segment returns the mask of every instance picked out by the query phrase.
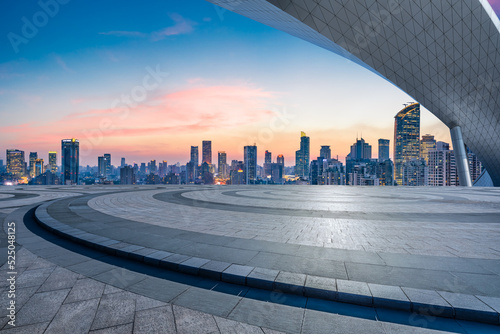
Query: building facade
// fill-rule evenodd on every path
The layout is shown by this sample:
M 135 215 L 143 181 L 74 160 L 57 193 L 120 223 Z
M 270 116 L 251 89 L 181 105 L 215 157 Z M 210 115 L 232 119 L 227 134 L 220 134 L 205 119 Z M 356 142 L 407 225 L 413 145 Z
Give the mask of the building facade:
M 296 152 L 295 175 L 302 178 L 308 178 L 309 174 L 310 156 L 310 139 L 305 132 L 301 132 L 300 149 Z
M 251 146 L 246 146 L 244 147 L 244 151 L 245 183 L 248 184 L 253 184 L 256 182 L 257 178 L 257 147 L 258 146 L 255 145 Z
M 395 116 L 394 131 L 394 147 L 395 181 L 397 185 L 407 184 L 408 182 L 404 180 L 403 169 L 405 163 L 414 160 L 418 160 L 420 157 L 420 103 L 413 103 L 406 106 Z
M 383 162 L 390 159 L 389 156 L 390 140 L 386 139 L 379 139 L 378 142 L 378 158 L 379 162 Z
M 61 142 L 62 147 L 61 148 L 62 170 L 62 185 L 73 184 L 79 184 L 79 140 L 72 138 L 74 139 L 63 139 Z
M 19 150 L 15 149 L 6 149 L 6 172 L 11 174 L 15 177 L 21 178 L 26 174 L 25 165 L 25 160 L 24 151 Z

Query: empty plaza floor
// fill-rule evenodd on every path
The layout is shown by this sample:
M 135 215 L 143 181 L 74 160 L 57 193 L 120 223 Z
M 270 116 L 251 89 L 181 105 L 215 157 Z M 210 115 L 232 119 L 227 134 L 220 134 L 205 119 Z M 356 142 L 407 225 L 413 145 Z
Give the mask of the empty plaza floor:
M 0 217 L 4 225 L 0 248 L 2 271 L 2 332 L 62 333 L 61 328 L 72 328 L 71 332 L 164 333 L 272 333 L 276 331 L 294 333 L 388 333 L 423 332 L 494 333 L 499 331 L 500 293 L 500 188 L 441 188 L 300 186 L 158 186 L 33 186 L 0 188 Z M 16 328 L 8 324 L 7 244 L 8 223 L 16 225 Z

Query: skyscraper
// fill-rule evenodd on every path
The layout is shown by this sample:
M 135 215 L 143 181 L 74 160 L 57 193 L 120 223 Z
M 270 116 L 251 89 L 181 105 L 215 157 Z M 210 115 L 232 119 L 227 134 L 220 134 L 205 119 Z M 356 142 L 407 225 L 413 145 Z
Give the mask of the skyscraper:
M 126 166 L 125 158 L 123 157 L 122 156 L 121 161 L 120 167 L 122 168 Z
M 309 175 L 310 153 L 310 138 L 306 136 L 305 132 L 301 132 L 301 136 L 300 149 L 296 152 L 296 156 L 295 173 L 297 176 L 307 178 Z
M 285 165 L 284 159 L 284 156 L 281 154 L 280 153 L 277 157 L 277 163 L 282 165 L 283 166 L 283 170 Z
M 386 139 L 379 139 L 378 142 L 378 160 L 379 162 L 383 162 L 387 160 L 389 160 L 389 150 L 390 140 Z
M 255 145 L 251 146 L 245 146 L 244 149 L 244 155 L 245 177 L 245 183 L 248 184 L 254 184 L 256 180 L 257 162 L 257 147 L 258 146 Z
M 319 157 L 323 159 L 331 160 L 331 151 L 330 146 L 321 146 L 320 153 Z
M 109 154 L 104 154 L 104 160 L 106 172 L 106 176 L 108 177 L 112 174 L 111 159 L 111 154 L 107 153 Z
M 99 158 L 98 156 L 98 171 L 99 177 L 103 177 L 105 178 L 107 176 L 106 169 L 105 159 L 104 156 L 100 156 Z
M 30 178 L 32 178 L 36 176 L 35 173 L 35 162 L 37 158 L 38 160 L 37 152 L 30 152 L 29 157 L 29 174 Z
M 61 141 L 62 145 L 61 153 L 62 165 L 62 184 L 78 184 L 79 172 L 79 140 L 72 138 L 74 139 L 64 139 Z
M 202 163 L 205 162 L 209 164 L 213 163 L 212 162 L 212 152 L 211 141 L 202 141 Z
M 265 154 L 264 164 L 263 167 L 264 177 L 267 177 L 271 175 L 271 169 L 272 157 L 272 153 L 267 150 L 266 149 Z
M 425 160 L 427 164 L 429 163 L 429 159 L 428 155 L 429 151 L 436 149 L 436 141 L 432 135 L 426 134 L 427 135 L 423 135 L 420 144 L 420 157 Z
M 365 142 L 365 141 L 362 137 L 361 139 L 357 139 L 357 141 L 351 146 L 351 150 L 349 155 L 349 159 L 359 161 L 366 160 L 370 160 L 372 156 L 372 146 Z
M 44 160 L 42 159 L 36 159 L 34 163 L 34 177 L 36 177 L 44 173 Z
M 50 171 L 55 174 L 57 171 L 57 152 L 53 151 L 49 151 L 48 153 L 49 157 L 49 161 Z
M 219 151 L 218 154 L 218 176 L 221 178 L 226 178 L 228 169 L 227 166 L 227 156 L 225 151 Z
M 19 150 L 15 149 L 6 149 L 6 168 L 7 173 L 12 173 L 16 177 L 23 177 L 25 174 L 25 162 L 24 151 Z
M 394 148 L 395 182 L 399 185 L 403 185 L 403 167 L 404 163 L 413 159 L 420 159 L 420 103 L 413 103 L 406 106 L 395 116 L 394 135 Z
M 198 146 L 191 146 L 190 158 L 190 162 L 194 163 L 195 166 L 198 166 L 199 162 L 199 159 Z

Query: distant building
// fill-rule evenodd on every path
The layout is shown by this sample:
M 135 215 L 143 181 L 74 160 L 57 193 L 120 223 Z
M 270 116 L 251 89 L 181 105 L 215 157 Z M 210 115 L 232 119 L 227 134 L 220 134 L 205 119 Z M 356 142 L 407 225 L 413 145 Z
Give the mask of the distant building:
M 390 140 L 386 139 L 379 139 L 378 142 L 378 160 L 379 162 L 383 162 L 390 159 L 389 156 L 389 154 Z
M 309 174 L 310 156 L 310 138 L 306 136 L 306 132 L 301 132 L 300 150 L 296 151 L 295 170 L 295 175 L 304 178 L 308 178 Z
M 38 157 L 37 152 L 30 152 L 29 157 L 29 174 L 30 178 L 32 178 L 36 176 L 35 173 L 35 162 Z
M 428 167 L 424 159 L 412 159 L 403 163 L 403 176 L 402 178 L 403 182 L 402 186 L 424 186 L 428 185 Z
M 227 156 L 225 151 L 219 151 L 218 154 L 218 177 L 221 178 L 225 179 L 228 177 L 228 173 Z
M 351 160 L 360 161 L 367 160 L 371 159 L 372 155 L 372 146 L 365 142 L 365 141 L 362 137 L 361 139 L 357 139 L 357 140 L 351 147 L 349 157 Z
M 331 151 L 330 146 L 321 146 L 320 153 L 320 158 L 328 160 L 331 159 Z
M 42 159 L 36 159 L 34 163 L 34 177 L 36 177 L 44 173 L 44 160 Z
M 122 168 L 126 166 L 126 160 L 124 156 L 123 158 L 122 156 L 121 161 L 120 167 Z
M 405 162 L 420 159 L 420 103 L 413 103 L 406 106 L 395 116 L 394 135 L 394 153 L 395 175 L 395 180 L 398 185 L 402 185 L 409 182 L 403 180 L 403 166 Z
M 420 158 L 425 160 L 427 164 L 429 163 L 429 159 L 428 155 L 429 151 L 436 149 L 436 140 L 435 140 L 433 135 L 432 135 L 427 134 L 422 136 L 422 138 L 420 142 Z
M 245 184 L 253 184 L 256 182 L 257 176 L 257 147 L 258 146 L 255 145 L 251 146 L 245 146 L 244 149 L 244 157 L 245 177 Z
M 48 153 L 49 159 L 49 164 L 51 173 L 57 174 L 57 152 L 53 151 L 49 151 Z
M 106 169 L 106 165 L 104 156 L 100 156 L 99 158 L 98 156 L 98 176 L 101 178 L 106 178 L 107 174 Z
M 474 153 L 471 152 L 470 149 L 467 149 L 468 155 L 469 165 L 469 169 L 471 176 L 471 182 L 473 183 L 478 179 L 482 172 L 483 171 L 482 164 Z
M 109 178 L 112 174 L 111 156 L 111 154 L 107 153 L 109 154 L 104 154 L 104 158 L 106 173 L 106 177 L 108 177 Z
M 231 166 L 230 177 L 230 183 L 233 185 L 240 185 L 245 184 L 246 180 L 245 173 L 245 165 L 243 161 L 232 160 Z
M 134 172 L 134 168 L 130 166 L 125 166 L 121 168 L 120 169 L 120 184 L 125 185 L 131 185 L 136 183 L 135 173 Z
M 78 184 L 79 172 L 79 140 L 72 138 L 74 139 L 63 139 L 61 143 L 62 143 L 61 155 L 62 163 L 62 184 Z
M 271 169 L 272 157 L 272 153 L 267 150 L 265 152 L 265 156 L 263 168 L 263 173 L 264 173 L 263 177 L 267 177 L 271 175 Z
M 285 163 L 283 154 L 279 154 L 277 157 L 277 163 L 283 166 L 284 169 L 285 167 Z
M 376 175 L 379 180 L 379 185 L 382 186 L 393 186 L 394 184 L 393 176 L 394 174 L 394 166 L 393 162 L 389 159 L 382 161 L 378 160 L 380 161 L 377 163 L 377 168 Z
M 203 141 L 202 142 L 202 163 L 205 162 L 209 164 L 212 164 L 212 142 L 207 140 Z
M 150 175 L 152 173 L 157 175 L 158 173 L 157 169 L 156 160 L 151 160 L 150 163 L 150 167 L 149 171 Z
M 24 151 L 19 150 L 15 149 L 6 149 L 6 169 L 7 173 L 11 173 L 15 177 L 20 178 L 24 176 L 26 172 L 25 167 L 25 162 Z

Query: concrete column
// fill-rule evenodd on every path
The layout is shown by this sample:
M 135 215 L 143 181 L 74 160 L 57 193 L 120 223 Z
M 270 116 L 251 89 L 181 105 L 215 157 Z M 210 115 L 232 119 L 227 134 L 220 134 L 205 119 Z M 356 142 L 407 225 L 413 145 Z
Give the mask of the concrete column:
M 460 186 L 471 187 L 472 185 L 469 168 L 468 158 L 464 143 L 460 126 L 456 126 L 450 129 L 454 154 L 456 162 L 456 166 L 458 174 Z

